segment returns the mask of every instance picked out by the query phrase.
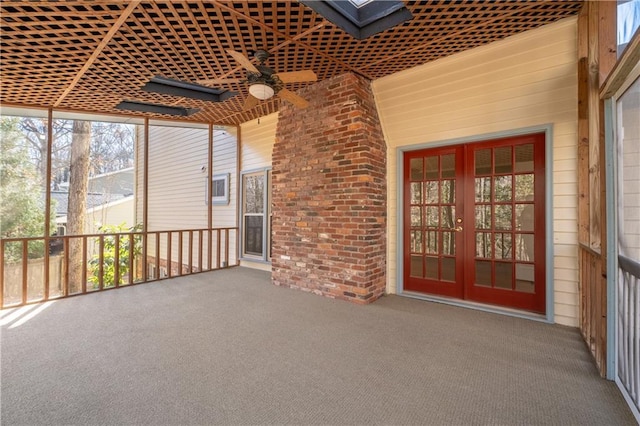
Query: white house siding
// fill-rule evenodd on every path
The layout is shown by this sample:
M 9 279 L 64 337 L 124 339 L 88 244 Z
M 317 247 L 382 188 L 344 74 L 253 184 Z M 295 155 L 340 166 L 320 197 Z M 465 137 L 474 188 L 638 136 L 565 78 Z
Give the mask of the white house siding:
M 273 147 L 275 142 L 276 129 L 279 115 L 275 113 L 264 117 L 241 124 L 241 169 L 243 172 L 260 170 L 271 167 Z M 243 260 L 241 262 L 242 266 L 270 271 L 272 267 L 268 264 Z
M 209 174 L 207 170 L 208 162 L 209 131 L 208 126 L 178 127 L 151 125 L 149 129 L 148 194 L 148 218 L 147 227 L 148 231 L 164 231 L 173 230 L 204 229 L 208 228 L 208 208 L 205 192 Z M 213 205 L 213 227 L 236 227 L 235 211 L 236 207 L 236 174 L 237 166 L 235 129 L 214 130 L 213 174 L 229 173 L 230 183 L 230 201 L 228 205 Z M 138 188 L 137 213 L 140 223 L 142 217 L 143 171 L 144 167 L 143 144 L 140 144 L 138 151 Z M 231 242 L 229 249 L 231 265 L 236 262 L 236 239 L 234 233 L 230 233 Z M 175 262 L 179 259 L 178 234 L 173 235 L 171 258 Z M 198 234 L 194 233 L 193 265 L 197 266 L 199 254 Z M 183 263 L 188 263 L 188 233 L 183 233 Z M 166 236 L 162 235 L 160 242 L 160 258 L 167 258 Z M 150 238 L 148 252 L 151 257 L 155 254 L 155 241 Z M 205 239 L 203 246 L 203 258 L 207 259 L 207 244 Z M 206 259 L 203 266 L 207 266 Z
M 241 166 L 241 171 L 249 171 L 267 167 L 271 167 L 273 147 L 274 146 L 278 116 L 277 112 L 273 114 L 241 124 L 242 149 Z
M 553 242 L 555 256 L 554 269 L 554 318 L 557 323 L 578 326 L 577 219 L 577 27 L 575 18 L 570 18 L 478 48 L 468 51 L 374 81 L 373 87 L 388 148 L 388 291 L 395 294 L 397 287 L 397 269 L 396 254 L 398 245 L 397 220 L 397 148 L 455 139 L 466 140 L 482 135 L 551 124 L 553 139 Z

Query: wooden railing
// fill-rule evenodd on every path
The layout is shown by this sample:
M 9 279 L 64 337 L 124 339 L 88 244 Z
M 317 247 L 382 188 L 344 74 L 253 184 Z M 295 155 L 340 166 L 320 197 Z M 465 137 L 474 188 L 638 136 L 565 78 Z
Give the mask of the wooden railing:
M 583 337 L 591 352 L 601 375 L 606 376 L 607 334 L 607 306 L 606 279 L 603 275 L 602 255 L 583 244 L 579 244 L 579 277 L 581 301 L 581 330 Z
M 238 227 L 223 228 L 138 232 L 53 237 L 0 239 L 0 308 L 12 307 L 141 283 L 235 266 L 239 264 L 236 247 Z
M 640 287 L 640 263 L 620 255 L 618 257 L 619 269 L 618 273 L 617 304 L 617 381 L 627 394 L 628 398 L 635 406 L 636 410 L 640 411 Z

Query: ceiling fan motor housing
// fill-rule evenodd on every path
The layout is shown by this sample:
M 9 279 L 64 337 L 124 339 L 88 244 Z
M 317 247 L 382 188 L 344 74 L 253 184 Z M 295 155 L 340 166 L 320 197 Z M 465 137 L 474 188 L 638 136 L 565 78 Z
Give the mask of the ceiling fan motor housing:
M 263 65 L 257 65 L 257 67 L 260 72 L 256 73 L 249 71 L 247 73 L 247 80 L 249 85 L 258 84 L 264 84 L 272 88 L 276 94 L 278 92 L 284 87 L 284 83 L 280 80 L 272 69 Z

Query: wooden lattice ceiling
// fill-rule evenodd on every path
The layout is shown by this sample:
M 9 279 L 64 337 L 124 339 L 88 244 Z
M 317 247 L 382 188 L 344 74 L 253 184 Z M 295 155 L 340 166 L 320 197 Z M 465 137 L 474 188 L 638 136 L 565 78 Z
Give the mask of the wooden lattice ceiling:
M 188 81 L 215 78 L 245 78 L 245 71 L 224 51 L 231 48 L 251 57 L 254 50 L 264 48 L 273 54 L 267 64 L 279 72 L 312 69 L 320 81 L 348 71 L 375 79 L 547 24 L 577 13 L 581 5 L 581 0 L 551 1 L 493 0 L 445 0 L 405 1 L 413 16 L 413 20 L 364 40 L 356 40 L 314 12 L 295 1 L 121 1 L 117 0 L 65 1 L 17 1 L 3 0 L 0 5 L 1 38 L 0 43 L 0 101 L 5 105 L 49 108 L 96 113 L 122 113 L 113 108 L 122 100 L 133 100 L 201 109 L 199 113 L 185 119 L 218 124 L 237 124 L 277 111 L 279 101 L 276 97 L 248 111 L 241 110 L 248 87 L 239 82 L 221 88 L 237 91 L 241 94 L 220 104 L 146 92 L 139 89 L 152 77 L 158 75 Z M 161 115 L 139 113 L 152 118 L 169 118 Z M 301 83 L 286 86 L 292 90 L 300 89 Z

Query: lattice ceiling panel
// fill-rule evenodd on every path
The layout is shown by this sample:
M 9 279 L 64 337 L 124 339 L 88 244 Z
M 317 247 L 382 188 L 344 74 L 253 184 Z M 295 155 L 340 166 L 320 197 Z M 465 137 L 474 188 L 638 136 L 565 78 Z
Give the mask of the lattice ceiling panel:
M 3 0 L 0 4 L 0 55 L 1 67 L 0 103 L 19 106 L 53 108 L 99 113 L 120 113 L 114 107 L 123 99 L 201 109 L 199 113 L 182 119 L 220 124 L 239 124 L 277 111 L 281 101 L 276 97 L 247 111 L 242 110 L 248 87 L 245 82 L 226 82 L 215 87 L 236 91 L 239 95 L 223 102 L 217 103 L 147 92 L 140 89 L 152 77 L 158 75 L 191 82 L 215 78 L 244 79 L 247 73 L 225 50 L 232 49 L 242 53 L 254 61 L 252 54 L 257 49 L 266 49 L 272 54 L 265 64 L 278 72 L 312 69 L 321 81 L 349 71 L 375 79 L 472 48 L 576 14 L 581 6 L 581 1 L 447 0 L 405 1 L 414 16 L 412 20 L 364 40 L 356 40 L 334 25 L 296 1 L 184 1 L 120 0 L 20 1 Z M 286 85 L 292 91 L 305 87 L 307 82 Z M 170 118 L 156 114 L 130 113 L 139 116 Z

